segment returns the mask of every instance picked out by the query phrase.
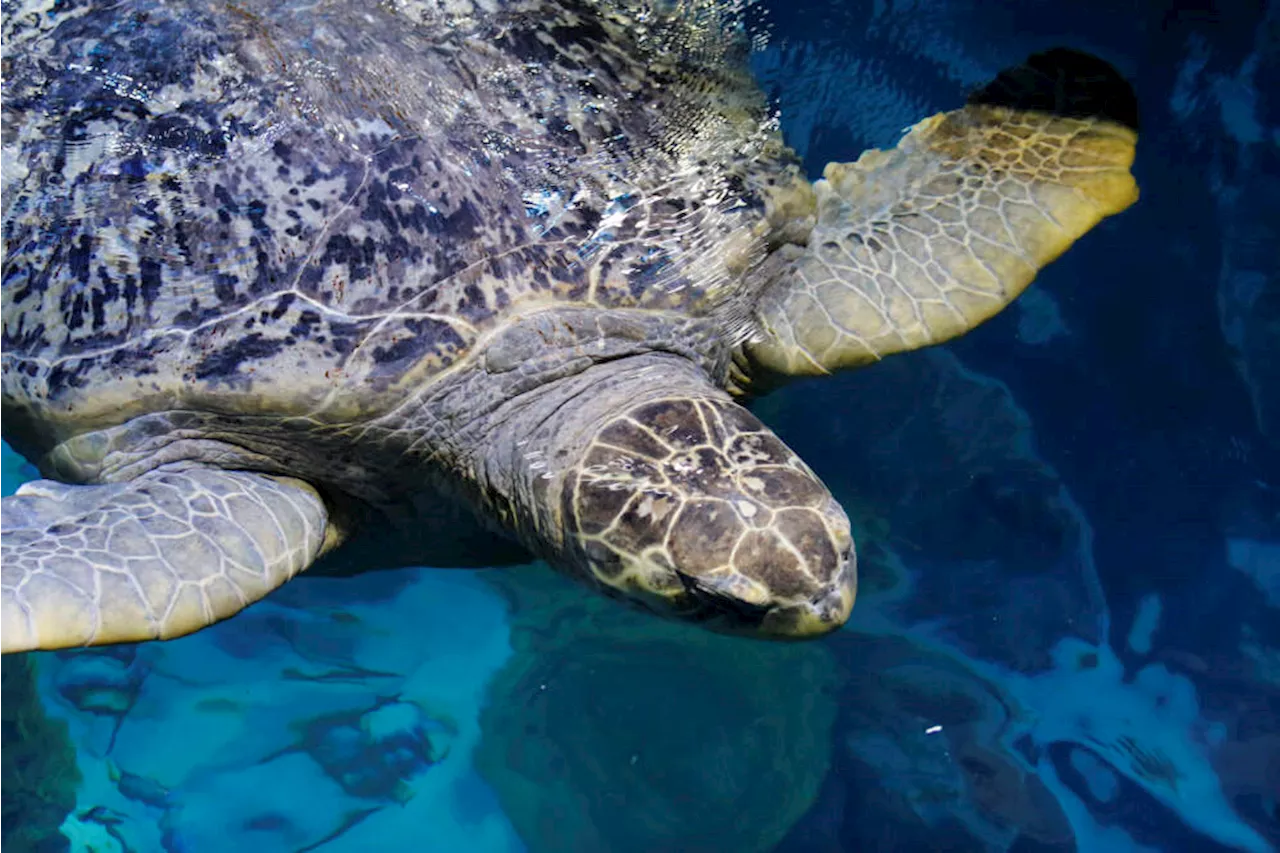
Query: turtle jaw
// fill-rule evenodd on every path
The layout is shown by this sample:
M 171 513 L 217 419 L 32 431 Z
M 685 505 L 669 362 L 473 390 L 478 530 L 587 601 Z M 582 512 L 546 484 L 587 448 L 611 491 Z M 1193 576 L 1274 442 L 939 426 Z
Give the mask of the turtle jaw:
M 696 624 L 718 633 L 772 640 L 802 640 L 820 637 L 841 628 L 849 618 L 856 595 L 855 554 L 850 546 L 848 559 L 830 583 L 811 596 L 792 599 L 770 598 L 760 594 L 759 587 L 736 575 L 696 578 L 664 565 L 644 565 L 645 561 L 628 561 L 624 582 L 619 584 L 615 578 L 596 574 L 596 580 L 615 597 L 634 602 L 657 614 Z

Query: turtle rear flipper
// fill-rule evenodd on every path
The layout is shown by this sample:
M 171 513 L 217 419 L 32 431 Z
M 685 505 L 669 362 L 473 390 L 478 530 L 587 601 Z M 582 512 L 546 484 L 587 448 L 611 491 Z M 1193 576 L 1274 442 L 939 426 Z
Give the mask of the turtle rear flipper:
M 751 357 L 766 368 L 788 374 L 820 374 L 877 360 L 886 355 L 945 341 L 978 325 L 1016 298 L 1039 271 L 1103 218 L 1122 211 L 1137 200 L 1137 186 L 1129 171 L 1136 149 L 1136 109 L 1130 86 L 1104 62 L 1073 51 L 1057 50 L 1034 56 L 973 95 L 965 108 L 927 118 L 910 129 L 894 150 L 867 150 L 855 164 L 829 164 L 810 197 L 802 191 L 779 206 L 786 217 L 817 216 L 806 247 L 786 247 L 791 267 L 763 297 L 756 312 L 761 335 L 748 346 Z
M 0 540 L 0 586 L 2 590 L 0 648 L 4 653 L 178 637 L 235 614 L 306 568 L 332 540 L 325 504 L 312 488 L 298 481 L 252 473 L 199 468 L 180 471 L 155 471 L 122 484 L 71 486 L 45 480 L 24 485 L 16 495 L 4 498 Z

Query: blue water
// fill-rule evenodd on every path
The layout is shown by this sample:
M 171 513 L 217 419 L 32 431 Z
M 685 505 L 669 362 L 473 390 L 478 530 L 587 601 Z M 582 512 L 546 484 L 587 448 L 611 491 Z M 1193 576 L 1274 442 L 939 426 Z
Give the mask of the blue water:
M 768 38 L 751 62 L 812 174 L 869 146 L 887 146 L 920 117 L 958 105 L 967 91 L 1032 51 L 1063 44 L 1100 54 L 1134 82 L 1142 112 L 1138 205 L 1089 233 L 1007 311 L 959 341 L 834 378 L 796 383 L 756 403 L 756 411 L 815 468 L 856 520 L 863 584 L 850 625 L 820 642 L 775 646 L 720 637 L 616 609 L 536 566 L 501 572 L 383 571 L 345 579 L 300 578 L 237 618 L 177 642 L 4 660 L 5 850 L 262 851 L 813 851 L 1280 851 L 1280 290 L 1275 249 L 1280 228 L 1280 13 L 1251 2 L 873 2 L 758 6 Z M 4 447 L 4 494 L 35 473 Z

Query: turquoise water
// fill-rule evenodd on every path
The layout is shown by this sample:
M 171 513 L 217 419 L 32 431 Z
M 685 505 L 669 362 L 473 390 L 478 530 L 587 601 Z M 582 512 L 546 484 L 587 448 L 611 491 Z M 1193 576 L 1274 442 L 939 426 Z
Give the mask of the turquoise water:
M 394 580 L 385 575 L 295 585 L 232 621 L 175 641 L 107 651 L 33 654 L 41 699 L 50 719 L 65 721 L 80 773 L 75 805 L 90 818 L 69 817 L 60 827 L 75 850 L 201 850 L 299 849 L 359 819 L 330 849 L 416 849 L 430 826 L 428 850 L 524 850 L 472 760 L 485 686 L 511 656 L 507 608 L 501 597 L 471 573 L 421 570 Z M 4 494 L 33 473 L 5 446 Z M 403 749 L 415 754 L 397 764 L 393 757 Z
M 893 139 L 919 117 L 957 105 L 966 91 L 1031 51 L 1062 43 L 1098 52 L 1135 82 L 1145 127 L 1136 168 L 1144 200 L 1073 247 L 1006 313 L 959 341 L 827 380 L 800 382 L 758 401 L 754 410 L 814 467 L 855 519 L 862 584 L 851 624 L 833 636 L 803 645 L 754 644 L 648 618 L 591 596 L 539 565 L 477 572 L 407 569 L 340 579 L 301 577 L 236 618 L 175 642 L 4 659 L 5 849 L 100 851 L 612 851 L 1102 851 L 1274 851 L 1280 848 L 1280 373 L 1280 290 L 1275 262 L 1280 174 L 1276 12 L 1242 2 L 1230 13 L 1183 4 L 1081 3 L 1065 20 L 1059 4 L 957 2 L 775 6 L 753 65 L 809 171 Z M 4 447 L 3 494 L 35 473 Z

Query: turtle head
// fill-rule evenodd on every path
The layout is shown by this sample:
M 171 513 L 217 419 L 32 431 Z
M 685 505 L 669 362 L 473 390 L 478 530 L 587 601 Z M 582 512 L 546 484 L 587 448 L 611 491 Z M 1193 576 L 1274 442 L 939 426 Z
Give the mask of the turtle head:
M 642 602 L 651 609 L 704 624 L 719 631 L 787 638 L 821 635 L 841 626 L 849 616 L 855 593 L 855 561 L 849 522 L 843 510 L 810 469 L 758 419 L 714 389 L 656 396 L 629 406 L 603 423 L 562 482 L 561 502 L 568 557 L 608 591 Z

